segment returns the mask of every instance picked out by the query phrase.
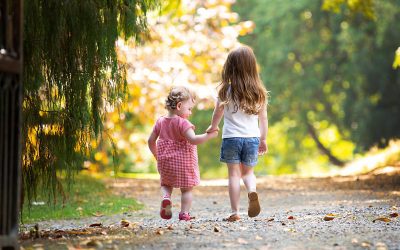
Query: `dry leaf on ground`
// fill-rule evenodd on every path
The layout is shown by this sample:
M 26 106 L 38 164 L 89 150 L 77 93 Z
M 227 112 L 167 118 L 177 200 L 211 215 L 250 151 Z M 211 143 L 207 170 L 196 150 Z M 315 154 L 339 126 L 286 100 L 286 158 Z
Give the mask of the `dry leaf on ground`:
M 390 222 L 391 220 L 388 218 L 384 217 L 380 217 L 375 219 L 374 218 L 373 222 L 378 221 L 386 222 Z
M 332 216 L 326 216 L 322 219 L 325 221 L 330 221 L 334 219 L 336 217 Z
M 89 227 L 101 227 L 102 225 L 102 223 L 92 223 L 94 224 L 90 224 Z
M 121 220 L 120 225 L 123 227 L 128 227 L 130 224 L 130 222 L 126 220 Z

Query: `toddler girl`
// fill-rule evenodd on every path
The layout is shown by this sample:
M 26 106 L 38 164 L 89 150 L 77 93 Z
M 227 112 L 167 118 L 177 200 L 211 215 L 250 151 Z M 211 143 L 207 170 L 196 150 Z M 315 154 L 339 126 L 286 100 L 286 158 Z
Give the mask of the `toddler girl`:
M 191 219 L 189 212 L 192 202 L 192 188 L 200 183 L 197 152 L 197 145 L 217 136 L 218 131 L 196 135 L 194 131 L 194 125 L 187 120 L 191 113 L 194 106 L 195 96 L 186 87 L 178 86 L 171 89 L 166 101 L 166 107 L 168 114 L 158 119 L 148 140 L 148 144 L 150 149 L 157 161 L 157 166 L 160 176 L 162 199 L 160 213 L 161 218 L 168 219 L 172 218 L 171 205 L 171 196 L 173 188 L 180 188 L 181 192 L 181 210 L 179 214 L 179 220 L 183 220 L 187 221 Z
M 255 56 L 251 48 L 246 46 L 242 46 L 230 52 L 223 67 L 222 74 L 222 81 L 218 93 L 218 99 L 214 111 L 211 124 L 207 132 L 217 131 L 220 120 L 224 115 L 224 122 L 222 136 L 223 139 L 221 148 L 220 161 L 227 163 L 229 176 L 229 193 L 232 212 L 226 221 L 236 221 L 240 219 L 239 215 L 240 179 L 242 179 L 247 189 L 249 202 L 248 213 L 248 217 L 256 217 L 261 211 L 256 190 L 256 178 L 254 174 L 253 167 L 257 164 L 258 154 L 262 155 L 267 152 L 266 138 L 268 125 L 266 109 L 267 97 L 267 92 L 260 79 L 257 70 L 257 64 Z

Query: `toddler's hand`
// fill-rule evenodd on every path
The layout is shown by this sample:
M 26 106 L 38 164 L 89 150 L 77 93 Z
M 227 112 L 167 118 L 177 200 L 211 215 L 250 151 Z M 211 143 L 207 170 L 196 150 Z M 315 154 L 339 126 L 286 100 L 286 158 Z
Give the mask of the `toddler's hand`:
M 206 133 L 211 133 L 216 131 L 217 133 L 219 131 L 219 127 L 212 127 L 211 125 L 207 128 Z
M 263 155 L 268 152 L 268 147 L 265 140 L 261 140 L 259 146 L 258 153 L 259 155 Z
M 210 132 L 207 132 L 207 134 L 210 139 L 214 138 L 218 136 L 218 130 Z

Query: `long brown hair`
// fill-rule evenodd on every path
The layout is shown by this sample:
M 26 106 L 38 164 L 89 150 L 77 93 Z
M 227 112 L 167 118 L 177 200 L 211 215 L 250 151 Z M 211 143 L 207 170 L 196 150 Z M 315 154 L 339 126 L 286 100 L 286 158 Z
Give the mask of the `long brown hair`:
M 222 80 L 219 86 L 218 96 L 222 103 L 223 104 L 227 104 L 233 101 L 234 111 L 236 113 L 239 108 L 247 114 L 259 114 L 260 109 L 264 108 L 267 102 L 267 92 L 260 79 L 257 69 L 257 61 L 252 49 L 247 46 L 241 46 L 233 50 L 229 54 L 222 70 Z

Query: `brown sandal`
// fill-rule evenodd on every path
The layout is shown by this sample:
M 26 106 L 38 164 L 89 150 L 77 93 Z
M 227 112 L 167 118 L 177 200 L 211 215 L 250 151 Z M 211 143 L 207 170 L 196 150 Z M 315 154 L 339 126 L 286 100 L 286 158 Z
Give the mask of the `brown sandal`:
M 260 206 L 258 199 L 258 195 L 256 192 L 252 192 L 248 194 L 249 203 L 248 212 L 248 216 L 250 217 L 254 217 L 258 215 L 259 215 L 261 209 Z
M 240 216 L 236 214 L 234 214 L 230 215 L 228 218 L 224 218 L 223 221 L 234 222 L 240 220 Z

